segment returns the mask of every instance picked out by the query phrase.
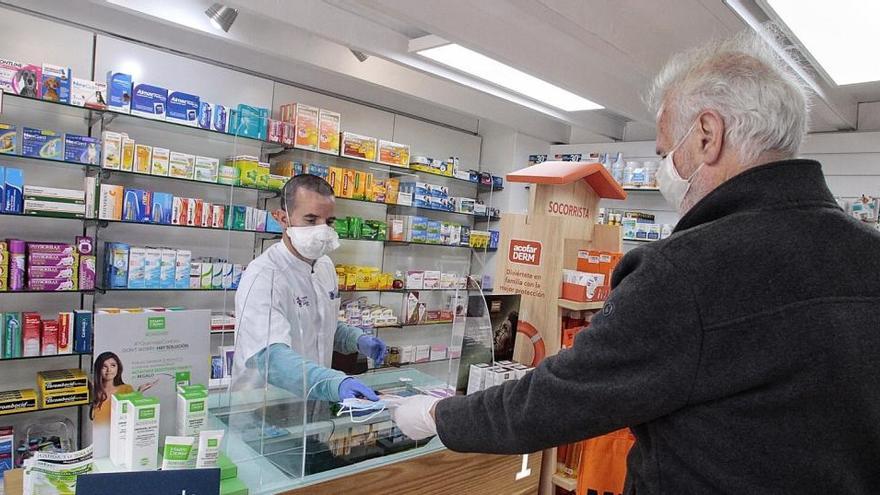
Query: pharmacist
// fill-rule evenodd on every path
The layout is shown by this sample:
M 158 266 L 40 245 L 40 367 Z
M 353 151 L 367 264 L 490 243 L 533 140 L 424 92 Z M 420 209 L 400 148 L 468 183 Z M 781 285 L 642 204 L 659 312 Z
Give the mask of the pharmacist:
M 797 157 L 808 127 L 808 93 L 791 68 L 757 34 L 745 33 L 731 39 L 703 46 L 673 57 L 654 82 L 651 100 L 657 113 L 656 152 L 663 158 L 657 177 L 663 197 L 682 214 L 672 236 L 627 252 L 612 276 L 613 293 L 570 349 L 548 358 L 524 378 L 471 395 L 439 400 L 423 396 L 398 400 L 394 416 L 401 431 L 415 439 L 437 434 L 446 446 L 457 451 L 509 454 L 533 452 L 629 427 L 637 438 L 629 456 L 626 494 L 755 494 L 880 494 L 880 286 L 880 233 L 844 214 L 827 186 L 820 163 Z
M 248 265 L 236 294 L 237 331 L 232 382 L 235 390 L 262 388 L 265 380 L 298 396 L 318 400 L 337 401 L 348 398 L 378 399 L 375 392 L 358 380 L 330 368 L 333 351 L 348 354 L 359 352 L 377 362 L 383 362 L 387 347 L 381 340 L 337 320 L 340 303 L 334 264 L 327 255 L 339 246 L 338 237 L 333 227 L 335 203 L 332 189 L 322 178 L 312 175 L 300 175 L 289 180 L 282 191 L 282 207 L 273 214 L 285 229 L 281 242 L 272 246 Z

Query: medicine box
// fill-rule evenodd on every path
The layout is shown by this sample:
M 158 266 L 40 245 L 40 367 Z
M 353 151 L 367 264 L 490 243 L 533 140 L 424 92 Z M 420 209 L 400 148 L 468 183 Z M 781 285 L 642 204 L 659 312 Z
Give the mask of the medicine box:
M 213 104 L 202 99 L 201 98 L 199 103 L 198 120 L 198 127 L 211 130 L 214 109 Z
M 10 124 L 0 123 L 0 153 L 5 154 L 18 154 L 18 135 L 17 126 Z
M 376 161 L 377 155 L 377 148 L 378 144 L 376 138 L 374 138 L 349 132 L 342 132 L 341 139 L 341 155 L 345 157 L 369 161 Z
M 134 115 L 152 119 L 165 120 L 166 116 L 168 93 L 167 89 L 157 86 L 146 84 L 136 84 L 133 89 L 131 107 L 131 114 Z
M 168 176 L 169 170 L 170 150 L 158 147 L 153 147 L 152 151 L 151 174 L 159 176 Z
M 35 389 L 23 389 L 19 390 L 13 390 L 0 392 L 0 415 L 32 411 L 37 409 L 37 395 Z
M 126 135 L 123 135 L 122 142 L 122 158 L 120 164 L 120 171 L 132 172 L 134 167 L 135 155 L 135 141 Z
M 62 392 L 88 390 L 88 377 L 84 371 L 80 369 L 75 368 L 69 369 L 42 371 L 37 373 L 37 389 L 43 394 L 50 394 Z
M 139 247 L 131 247 L 129 251 L 128 276 L 128 288 L 133 289 L 141 289 L 146 288 L 145 276 L 146 264 L 146 249 Z
M 163 192 L 154 192 L 152 195 L 152 201 L 150 209 L 150 214 L 152 223 L 163 224 L 171 224 L 172 220 L 172 213 L 174 196 L 172 194 Z
M 106 110 L 107 92 L 107 86 L 105 82 L 99 82 L 76 78 L 72 78 L 71 89 L 70 104 L 76 106 L 100 110 Z
M 3 198 L 3 211 L 7 213 L 23 213 L 24 203 L 23 191 L 24 183 L 23 170 L 10 167 L 5 167 Z
M 229 111 L 227 107 L 216 103 L 213 107 L 212 126 L 212 130 L 220 132 L 229 132 Z
M 409 168 L 410 158 L 410 149 L 409 145 L 401 144 L 379 139 L 378 144 L 378 152 L 377 161 L 383 164 L 405 168 Z
M 102 158 L 102 167 L 110 169 L 119 169 L 122 159 L 122 134 L 105 130 L 102 134 L 103 147 Z
M 69 162 L 94 165 L 100 164 L 100 157 L 101 141 L 97 138 L 86 136 L 82 136 L 68 133 L 64 135 L 64 153 L 63 157 L 64 161 Z
M 195 157 L 194 180 L 215 183 L 218 181 L 219 164 L 219 160 L 215 158 L 197 156 Z
M 39 399 L 38 404 L 38 409 L 49 409 L 77 405 L 89 404 L 89 389 L 82 390 L 74 390 L 48 394 L 42 392 L 38 394 Z
M 134 172 L 144 174 L 149 174 L 151 170 L 152 150 L 151 146 L 140 144 L 135 144 L 135 158 L 133 170 Z
M 0 90 L 10 93 L 32 98 L 41 98 L 41 91 L 42 67 L 33 65 L 24 64 L 10 60 L 0 59 Z
M 327 110 L 321 109 L 319 113 L 319 134 L 318 151 L 329 154 L 338 155 L 340 148 L 341 114 Z
M 319 136 L 319 108 L 301 104 L 296 104 L 295 113 L 295 121 L 296 135 L 294 143 L 295 148 L 310 150 L 318 150 Z
M 156 248 L 145 248 L 144 265 L 144 288 L 153 289 L 160 288 L 161 264 L 161 250 Z
M 170 122 L 196 127 L 198 126 L 198 117 L 200 105 L 200 100 L 199 96 L 177 91 L 168 94 L 166 120 Z
M 161 249 L 160 268 L 159 287 L 169 289 L 175 287 L 176 279 L 175 273 L 177 264 L 177 254 L 175 250 L 171 249 Z
M 168 176 L 178 178 L 192 180 L 194 176 L 195 164 L 195 156 L 190 154 L 181 153 L 172 151 L 169 157 L 169 169 Z
M 71 82 L 71 69 L 68 67 L 63 67 L 44 63 L 42 66 L 42 76 L 41 98 L 44 100 L 68 104 L 70 103 Z
M 131 109 L 132 93 L 132 75 L 109 71 L 107 74 L 107 86 L 108 96 L 107 105 L 109 110 L 124 113 L 129 113 Z
M 63 160 L 64 156 L 64 150 L 63 135 L 51 130 L 23 127 L 22 132 L 22 155 L 24 156 L 55 160 Z
M 174 288 L 181 289 L 186 289 L 190 287 L 191 264 L 191 251 L 187 250 L 177 250 L 175 257 L 175 275 Z

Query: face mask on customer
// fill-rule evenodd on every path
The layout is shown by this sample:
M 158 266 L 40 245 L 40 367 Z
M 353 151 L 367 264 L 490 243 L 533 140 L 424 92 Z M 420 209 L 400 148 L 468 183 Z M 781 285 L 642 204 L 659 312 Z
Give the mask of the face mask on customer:
M 312 260 L 316 260 L 328 254 L 336 249 L 340 246 L 338 234 L 335 229 L 327 225 L 295 226 L 291 226 L 291 222 L 289 214 L 289 210 L 285 203 L 285 208 L 288 220 L 288 225 L 286 232 L 293 246 L 299 254 L 305 258 Z
M 696 120 L 684 136 L 676 143 L 663 159 L 658 169 L 656 178 L 659 190 L 667 202 L 680 213 L 682 213 L 682 205 L 685 197 L 690 188 L 694 178 L 705 163 L 701 163 L 687 179 L 681 177 L 674 164 L 673 157 L 674 152 L 677 150 L 694 129 L 696 125 Z

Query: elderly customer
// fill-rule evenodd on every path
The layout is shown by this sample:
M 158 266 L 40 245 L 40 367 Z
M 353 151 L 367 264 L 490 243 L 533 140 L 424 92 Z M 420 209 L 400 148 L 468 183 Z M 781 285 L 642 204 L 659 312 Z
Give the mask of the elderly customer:
M 656 152 L 664 159 L 657 175 L 661 192 L 683 214 L 671 237 L 633 250 L 624 257 L 613 276 L 613 293 L 588 330 L 578 335 L 572 348 L 547 359 L 527 377 L 474 395 L 440 400 L 422 397 L 401 400 L 393 414 L 402 432 L 415 438 L 437 434 L 446 446 L 457 451 L 509 454 L 531 452 L 629 427 L 635 434 L 625 493 L 776 494 L 880 494 L 880 234 L 844 215 L 828 189 L 819 162 L 796 158 L 808 126 L 808 96 L 801 82 L 769 46 L 751 33 L 675 55 L 656 79 L 650 100 L 657 110 Z

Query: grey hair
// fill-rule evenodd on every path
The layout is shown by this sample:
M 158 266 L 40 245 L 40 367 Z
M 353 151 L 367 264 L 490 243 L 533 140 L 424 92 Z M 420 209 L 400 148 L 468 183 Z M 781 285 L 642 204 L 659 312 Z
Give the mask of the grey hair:
M 808 129 L 810 93 L 806 84 L 770 43 L 754 31 L 744 31 L 728 39 L 718 40 L 673 56 L 656 77 L 645 101 L 659 119 L 661 112 L 670 112 L 673 140 L 681 139 L 699 113 L 706 110 L 715 110 L 723 117 L 725 128 L 725 142 L 739 157 L 744 167 L 753 166 L 762 154 L 772 152 L 788 159 L 797 155 Z M 785 47 L 778 27 L 768 24 L 764 28 L 763 35 L 775 38 L 779 47 Z

